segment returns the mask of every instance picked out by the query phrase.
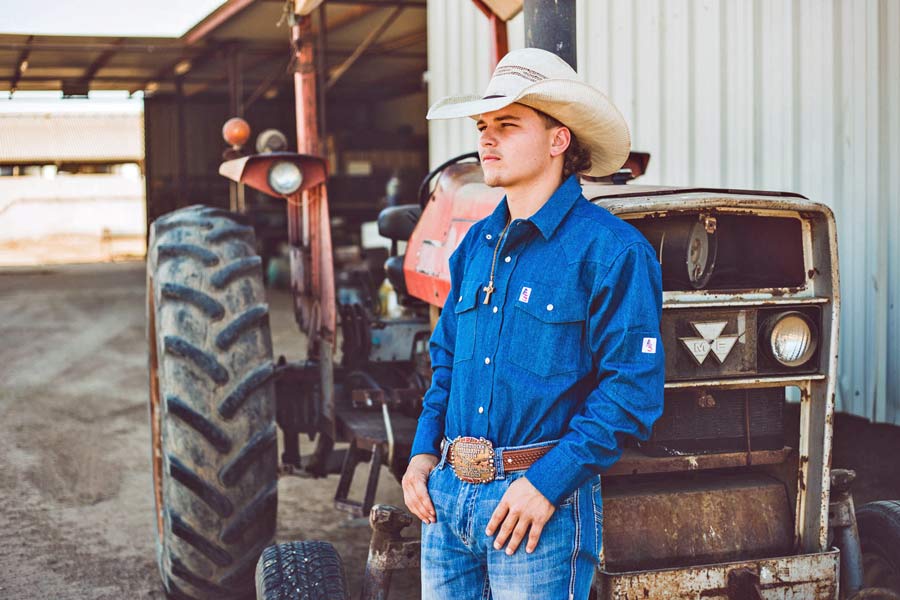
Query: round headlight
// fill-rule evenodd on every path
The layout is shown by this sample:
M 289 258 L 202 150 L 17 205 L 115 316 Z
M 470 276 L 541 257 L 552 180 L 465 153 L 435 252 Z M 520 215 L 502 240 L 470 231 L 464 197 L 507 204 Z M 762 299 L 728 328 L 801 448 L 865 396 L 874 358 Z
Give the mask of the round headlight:
M 278 161 L 271 166 L 268 175 L 268 182 L 271 188 L 280 194 L 287 195 L 295 192 L 301 186 L 303 179 L 302 172 L 299 166 L 292 162 L 288 161 Z
M 779 362 L 788 367 L 798 367 L 805 363 L 811 358 L 817 347 L 817 334 L 816 327 L 806 315 L 798 312 L 786 312 L 771 318 L 767 326 L 769 349 L 772 356 Z

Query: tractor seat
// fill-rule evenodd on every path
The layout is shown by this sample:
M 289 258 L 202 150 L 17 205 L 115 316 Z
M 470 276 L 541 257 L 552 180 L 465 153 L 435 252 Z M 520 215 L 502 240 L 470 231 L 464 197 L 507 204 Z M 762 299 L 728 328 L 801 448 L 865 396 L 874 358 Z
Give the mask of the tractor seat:
M 384 266 L 387 278 L 397 293 L 399 298 L 403 298 L 407 296 L 407 291 L 403 269 L 403 264 L 405 255 L 390 256 L 386 261 Z
M 378 227 L 378 231 L 380 235 L 394 241 L 408 241 L 422 213 L 422 208 L 417 204 L 405 204 L 386 208 L 381 211 L 377 219 Z

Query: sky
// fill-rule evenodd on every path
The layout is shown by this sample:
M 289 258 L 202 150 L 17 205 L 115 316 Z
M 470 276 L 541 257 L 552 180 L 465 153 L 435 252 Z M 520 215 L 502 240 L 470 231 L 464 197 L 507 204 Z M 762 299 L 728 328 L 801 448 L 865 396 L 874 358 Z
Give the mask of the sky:
M 24 2 L 20 0 L 0 0 L 0 33 L 59 35 L 144 36 L 179 37 L 218 6 L 223 4 L 223 0 L 56 0 L 52 2 Z
M 20 0 L 0 0 L 0 34 L 20 34 L 179 37 L 221 4 L 223 0 L 82 0 L 57 0 L 53 2 L 24 2 Z M 0 93 L 0 113 L 96 112 L 109 113 L 140 113 L 143 109 L 142 92 L 131 98 L 124 92 L 91 92 L 88 99 L 61 99 L 61 92 L 39 92 L 17 91 L 11 101 L 6 90 Z

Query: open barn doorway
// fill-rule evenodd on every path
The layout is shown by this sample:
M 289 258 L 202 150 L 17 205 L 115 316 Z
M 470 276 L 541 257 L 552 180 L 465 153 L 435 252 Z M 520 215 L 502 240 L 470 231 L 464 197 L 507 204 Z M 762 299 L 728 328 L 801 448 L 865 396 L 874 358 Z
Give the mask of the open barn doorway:
M 22 266 L 47 264 L 107 262 L 142 259 L 146 252 L 144 215 L 145 211 L 143 134 L 143 112 L 141 98 L 129 98 L 127 92 L 92 92 L 89 98 L 62 101 L 58 92 L 20 92 L 0 102 L 0 259 L 2 266 Z

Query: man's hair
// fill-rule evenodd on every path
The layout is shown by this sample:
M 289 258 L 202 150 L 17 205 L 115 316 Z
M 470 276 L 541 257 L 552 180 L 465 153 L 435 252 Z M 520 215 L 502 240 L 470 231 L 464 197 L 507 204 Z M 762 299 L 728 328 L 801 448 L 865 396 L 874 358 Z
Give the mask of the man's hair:
M 570 144 L 564 155 L 564 161 L 562 175 L 564 180 L 574 173 L 581 173 L 589 170 L 592 166 L 591 153 L 589 149 L 581 145 L 574 133 L 570 131 L 571 137 Z M 565 125 L 557 119 L 539 110 L 534 109 L 544 122 L 547 129 L 555 127 L 564 127 Z

